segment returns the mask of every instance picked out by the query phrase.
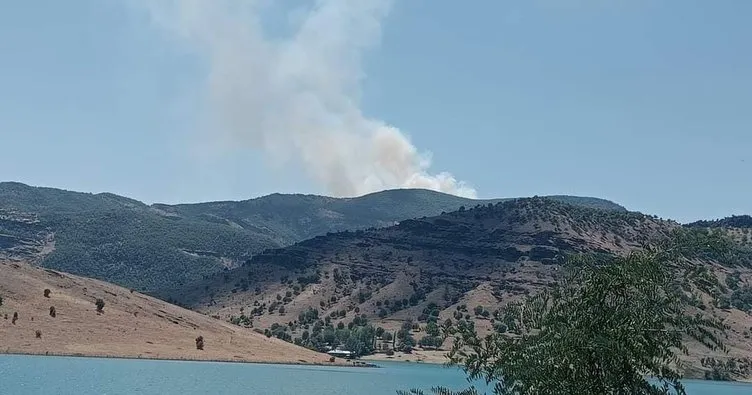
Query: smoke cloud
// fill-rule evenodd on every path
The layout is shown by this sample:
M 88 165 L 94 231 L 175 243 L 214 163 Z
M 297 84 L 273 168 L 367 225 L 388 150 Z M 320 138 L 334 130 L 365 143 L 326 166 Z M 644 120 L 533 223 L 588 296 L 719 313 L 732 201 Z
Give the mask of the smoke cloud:
M 271 0 L 167 0 L 145 2 L 155 23 L 186 42 L 206 59 L 208 67 L 207 100 L 212 126 L 212 138 L 237 148 L 261 150 L 275 161 L 295 160 L 330 193 L 337 196 L 354 196 L 391 188 L 425 188 L 468 197 L 476 197 L 475 190 L 446 172 L 430 174 L 431 153 L 421 153 L 400 130 L 380 120 L 365 117 L 359 106 L 360 83 L 363 78 L 362 55 L 369 48 L 379 44 L 383 20 L 391 7 L 392 0 L 319 0 L 295 9 L 286 15 L 294 22 L 291 34 L 267 35 L 262 22 Z

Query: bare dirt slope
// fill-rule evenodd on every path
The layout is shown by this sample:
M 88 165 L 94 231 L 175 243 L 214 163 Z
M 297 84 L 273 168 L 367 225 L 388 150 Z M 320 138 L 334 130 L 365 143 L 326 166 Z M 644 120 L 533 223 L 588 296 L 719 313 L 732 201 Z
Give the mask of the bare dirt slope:
M 268 338 L 252 331 L 197 313 L 164 302 L 105 282 L 39 268 L 16 262 L 0 262 L 0 295 L 2 302 L 0 309 L 0 352 L 37 354 L 176 359 L 287 363 L 328 363 L 328 356 L 272 338 Z M 104 313 L 97 313 L 95 303 L 99 297 L 105 301 Z M 196 350 L 195 338 L 203 336 L 205 344 L 204 351 Z M 50 309 L 54 305 L 57 317 L 50 316 Z M 51 291 L 49 298 L 44 296 L 45 288 Z M 13 314 L 18 312 L 18 320 L 13 324 Z M 41 338 L 37 338 L 36 331 L 41 331 Z

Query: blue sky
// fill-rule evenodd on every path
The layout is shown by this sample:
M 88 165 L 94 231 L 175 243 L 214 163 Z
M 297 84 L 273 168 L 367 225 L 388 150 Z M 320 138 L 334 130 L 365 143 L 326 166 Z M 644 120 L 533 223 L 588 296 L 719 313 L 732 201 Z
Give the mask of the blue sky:
M 594 0 L 476 1 L 396 0 L 382 21 L 380 44 L 364 52 L 361 84 L 355 95 L 365 116 L 398 127 L 419 151 L 432 152 L 431 174 L 446 170 L 476 189 L 479 198 L 555 194 L 591 195 L 612 199 L 632 209 L 684 221 L 752 212 L 752 50 L 751 1 L 598 1 Z M 308 171 L 311 164 L 295 158 L 296 151 L 287 152 L 290 160 L 283 165 L 269 159 L 269 152 L 251 144 L 230 143 L 232 149 L 203 152 L 222 131 L 214 123 L 205 134 L 206 78 L 212 69 L 204 54 L 157 26 L 145 9 L 122 0 L 8 1 L 0 6 L 0 179 L 82 191 L 119 193 L 148 202 L 185 202 L 248 198 L 275 192 L 329 193 L 330 189 Z M 279 7 L 261 13 L 262 24 L 272 37 L 288 35 L 287 10 Z M 285 6 L 297 6 L 306 2 L 285 0 Z

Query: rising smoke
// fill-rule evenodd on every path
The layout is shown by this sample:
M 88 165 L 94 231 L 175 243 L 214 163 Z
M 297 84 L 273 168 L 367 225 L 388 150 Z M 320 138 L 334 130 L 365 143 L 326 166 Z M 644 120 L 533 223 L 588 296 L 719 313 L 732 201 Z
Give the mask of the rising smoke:
M 146 1 L 153 22 L 185 40 L 207 60 L 209 68 L 207 94 L 211 117 L 214 123 L 212 136 L 233 146 L 259 149 L 275 159 L 294 158 L 330 193 L 339 196 L 353 196 L 390 188 L 424 188 L 475 198 L 476 191 L 448 173 L 428 173 L 431 162 L 430 154 L 420 153 L 407 137 L 396 128 L 381 121 L 364 116 L 359 107 L 360 82 L 363 78 L 362 59 L 363 51 L 379 43 L 382 21 L 389 12 L 392 0 L 318 0 L 289 14 L 297 19 L 292 33 L 281 37 L 267 35 L 262 24 L 263 14 L 270 0 L 194 0 Z

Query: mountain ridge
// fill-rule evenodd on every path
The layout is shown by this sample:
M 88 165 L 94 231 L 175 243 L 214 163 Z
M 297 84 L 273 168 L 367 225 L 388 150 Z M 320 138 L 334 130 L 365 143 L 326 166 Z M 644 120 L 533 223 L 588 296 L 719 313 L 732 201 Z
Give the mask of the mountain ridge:
M 34 216 L 40 221 L 33 226 L 15 221 L 9 216 L 0 222 L 0 256 L 10 259 L 14 256 L 62 271 L 94 277 L 146 292 L 153 292 L 187 284 L 226 269 L 236 267 L 265 249 L 277 248 L 330 232 L 388 226 L 405 219 L 433 215 L 471 205 L 495 201 L 467 199 L 428 190 L 398 190 L 384 191 L 354 198 L 336 198 L 313 195 L 276 194 L 238 202 L 214 202 L 180 205 L 148 204 L 110 193 L 84 193 L 12 183 L 0 183 L 0 208 L 19 217 Z M 580 204 L 627 211 L 622 206 L 601 199 L 561 196 L 561 200 L 570 199 Z

